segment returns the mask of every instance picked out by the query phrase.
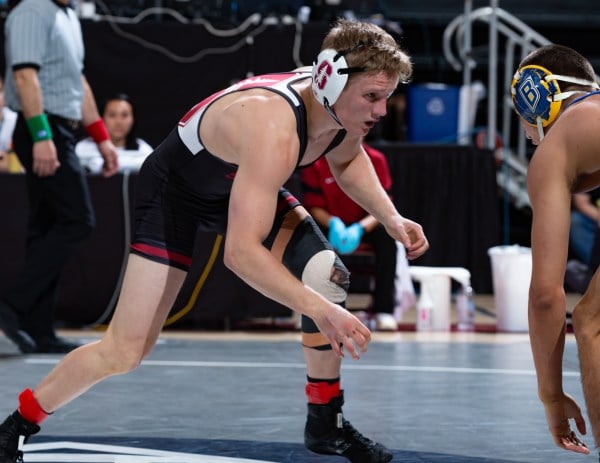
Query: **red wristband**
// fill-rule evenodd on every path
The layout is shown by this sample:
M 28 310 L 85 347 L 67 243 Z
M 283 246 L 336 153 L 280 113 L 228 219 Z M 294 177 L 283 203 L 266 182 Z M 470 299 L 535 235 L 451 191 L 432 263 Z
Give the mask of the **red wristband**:
M 101 118 L 86 126 L 85 128 L 87 132 L 94 141 L 98 144 L 110 138 L 108 132 L 104 123 Z

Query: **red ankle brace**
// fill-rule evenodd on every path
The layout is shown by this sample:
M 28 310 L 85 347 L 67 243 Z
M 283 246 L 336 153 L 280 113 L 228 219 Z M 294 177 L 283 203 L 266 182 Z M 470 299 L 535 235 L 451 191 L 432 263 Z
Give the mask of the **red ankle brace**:
M 308 398 L 308 402 L 314 404 L 327 404 L 334 398 L 339 396 L 341 392 L 339 380 L 332 384 L 325 381 L 320 381 L 318 382 L 308 382 L 306 385 L 306 394 Z
M 19 406 L 18 411 L 25 420 L 38 425 L 50 415 L 42 409 L 37 400 L 30 389 L 25 389 L 19 396 Z

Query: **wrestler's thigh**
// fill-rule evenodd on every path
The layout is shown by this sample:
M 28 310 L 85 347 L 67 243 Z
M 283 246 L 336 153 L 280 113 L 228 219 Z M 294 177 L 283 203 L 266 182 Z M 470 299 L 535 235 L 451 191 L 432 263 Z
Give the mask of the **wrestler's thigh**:
M 284 253 L 299 225 L 301 225 L 305 219 L 310 218 L 310 215 L 306 209 L 302 206 L 297 206 L 286 213 L 276 231 L 274 240 L 271 248 L 271 252 L 279 261 L 283 261 Z
M 160 329 L 174 302 L 186 276 L 186 272 L 145 258 L 135 254 L 130 254 L 118 304 L 109 327 L 109 333 L 118 340 L 124 340 L 144 342 L 148 335 Z

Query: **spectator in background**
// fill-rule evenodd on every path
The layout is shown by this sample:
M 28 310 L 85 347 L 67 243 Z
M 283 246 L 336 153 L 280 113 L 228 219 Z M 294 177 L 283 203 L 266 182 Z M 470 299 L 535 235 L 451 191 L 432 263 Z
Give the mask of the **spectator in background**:
M 313 164 L 302 170 L 301 177 L 304 193 L 304 203 L 309 212 L 328 236 L 328 240 L 340 254 L 351 254 L 358 248 L 361 242 L 371 244 L 375 255 L 375 284 L 372 310 L 375 320 L 375 329 L 383 331 L 397 330 L 397 322 L 393 315 L 395 303 L 395 285 L 397 250 L 395 240 L 387 234 L 384 227 L 371 215 L 347 196 L 337 183 L 330 169 L 326 158 L 322 157 Z M 376 173 L 385 191 L 390 195 L 392 183 L 388 162 L 383 153 L 363 143 L 363 147 L 371 160 Z
M 23 0 L 8 14 L 5 25 L 6 86 L 5 90 L 6 104 L 18 114 L 13 139 L 13 147 L 26 171 L 28 202 L 28 218 L 26 242 L 26 255 L 23 268 L 10 287 L 0 296 L 0 328 L 22 353 L 67 353 L 79 345 L 56 335 L 54 321 L 56 295 L 62 270 L 76 247 L 90 235 L 95 223 L 87 182 L 74 150 L 78 128 L 82 124 L 96 142 L 104 159 L 103 174 L 108 177 L 118 170 L 117 154 L 99 114 L 92 91 L 83 74 L 84 45 L 79 21 L 68 0 Z
M 600 187 L 589 192 L 574 194 L 572 198 L 572 205 L 570 235 L 570 245 L 577 259 L 585 265 L 589 265 L 594 241 L 598 229 L 599 217 L 599 211 L 597 201 L 600 200 Z
M 600 198 L 600 187 L 588 192 L 573 194 L 569 238 L 570 253 L 573 257 L 567 263 L 565 274 L 565 289 L 583 294 L 586 290 L 600 260 L 600 242 L 597 243 L 600 217 L 597 203 Z
M 12 139 L 17 117 L 17 113 L 13 111 L 4 104 L 4 81 L 2 77 L 0 77 L 0 172 L 22 171 L 22 167 L 16 158 L 12 149 Z M 14 166 L 16 160 L 16 168 Z
M 152 152 L 153 148 L 144 140 L 136 136 L 135 125 L 135 117 L 133 105 L 128 95 L 123 93 L 119 93 L 107 99 L 102 109 L 102 116 L 111 140 L 117 149 L 120 171 L 138 171 L 146 157 Z M 94 140 L 89 137 L 78 142 L 75 148 L 76 153 L 82 165 L 87 172 L 96 174 L 102 172 L 103 159 Z

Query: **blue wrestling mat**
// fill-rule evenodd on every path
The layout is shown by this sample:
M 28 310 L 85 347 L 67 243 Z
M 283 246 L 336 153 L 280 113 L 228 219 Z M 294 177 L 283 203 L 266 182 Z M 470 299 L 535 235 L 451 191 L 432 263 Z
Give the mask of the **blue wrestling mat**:
M 120 438 L 79 438 L 70 441 L 67 437 L 41 437 L 33 443 L 26 446 L 25 462 L 62 463 L 73 462 L 84 463 L 88 462 L 127 463 L 303 463 L 340 463 L 346 460 L 340 457 L 316 455 L 308 451 L 300 444 L 273 443 L 238 440 L 231 440 Z M 393 462 L 462 463 L 508 463 L 511 461 L 489 458 L 477 458 L 444 454 L 395 450 Z
M 345 463 L 342 457 L 315 455 L 304 448 L 303 434 L 307 410 L 305 393 L 306 369 L 297 334 L 198 333 L 193 335 L 163 337 L 147 360 L 130 374 L 109 378 L 63 407 L 42 423 L 42 431 L 31 438 L 25 449 L 25 463 Z M 527 335 L 436 333 L 426 336 L 402 333 L 384 335 L 376 333 L 367 353 L 359 360 L 344 359 L 342 369 L 342 386 L 345 396 L 344 415 L 360 432 L 394 451 L 393 463 L 543 463 L 554 462 L 587 463 L 597 460 L 597 455 L 588 456 L 565 452 L 555 446 L 548 432 L 543 407 L 539 402 L 530 345 Z M 33 387 L 61 360 L 59 355 L 22 356 L 11 354 L 11 345 L 0 336 L 0 420 L 13 411 L 23 387 Z M 584 408 L 575 342 L 568 334 L 563 365 L 564 387 Z M 592 446 L 590 432 L 582 439 Z

